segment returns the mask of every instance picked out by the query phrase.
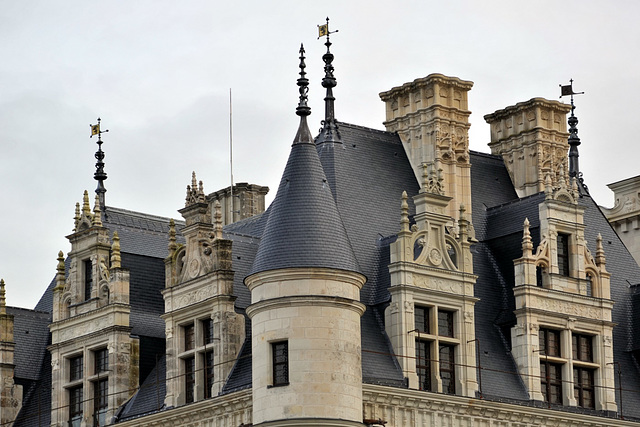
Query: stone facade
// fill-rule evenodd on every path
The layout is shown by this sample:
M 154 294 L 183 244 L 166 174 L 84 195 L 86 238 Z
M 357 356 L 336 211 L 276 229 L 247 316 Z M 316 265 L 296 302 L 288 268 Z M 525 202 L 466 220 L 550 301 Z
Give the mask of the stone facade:
M 360 318 L 366 307 L 359 302 L 359 292 L 365 279 L 361 274 L 335 270 L 317 268 L 313 269 L 288 269 L 263 272 L 247 277 L 246 282 L 252 294 L 252 305 L 246 310 L 252 322 L 253 386 L 253 425 L 277 426 L 287 419 L 313 419 L 321 425 L 325 425 L 322 420 L 332 420 L 330 425 L 341 426 L 351 426 L 360 421 L 362 416 L 362 382 L 360 340 Z M 289 374 L 286 388 L 274 383 L 273 360 L 273 343 L 286 342 L 288 346 Z M 273 424 L 268 421 L 280 421 Z
M 14 372 L 15 368 L 14 359 L 15 346 L 14 337 L 14 317 L 6 312 L 5 287 L 4 280 L 0 279 L 0 425 L 12 426 L 14 421 L 22 406 L 23 396 L 23 386 L 14 383 Z
M 232 241 L 223 238 L 220 203 L 207 204 L 201 181 L 197 184 L 194 172 L 191 186 L 187 187 L 187 199 L 185 207 L 179 211 L 187 222 L 182 232 L 186 240 L 186 245 L 177 245 L 175 238 L 175 228 L 173 222 L 170 229 L 169 255 L 165 261 L 165 273 L 166 287 L 163 293 L 165 308 L 163 317 L 165 321 L 166 351 L 167 392 L 165 398 L 166 407 L 174 407 L 209 398 L 220 393 L 245 339 L 244 316 L 235 312 L 234 307 L 232 257 Z
M 546 174 L 551 177 L 553 186 L 557 184 L 568 169 L 568 138 L 566 114 L 570 111 L 570 106 L 556 101 L 551 101 L 541 98 L 534 98 L 528 101 L 517 104 L 484 116 L 491 129 L 491 141 L 489 145 L 493 154 L 502 156 L 518 196 L 523 197 L 544 191 Z
M 97 197 L 93 213 L 90 209 L 88 195 L 85 190 L 82 211 L 77 204 L 74 233 L 68 236 L 72 246 L 69 254 L 70 270 L 66 276 L 63 253 L 59 253 L 56 285 L 53 291 L 53 321 L 50 326 L 51 336 L 51 373 L 52 379 L 51 400 L 52 404 L 51 425 L 56 426 L 78 425 L 106 425 L 118 409 L 133 393 L 138 386 L 139 368 L 139 340 L 131 335 L 129 295 L 129 272 L 120 265 L 119 243 L 117 234 L 113 236 L 113 245 L 109 241 L 108 230 L 102 226 L 101 214 Z
M 607 185 L 614 193 L 615 205 L 611 208 L 601 208 L 608 219 L 637 262 L 640 263 L 640 175 Z
M 547 177 L 546 199 L 539 207 L 541 242 L 534 253 L 527 219 L 524 224 L 523 257 L 514 261 L 516 287 L 514 291 L 517 323 L 512 329 L 512 353 L 532 400 L 546 400 L 569 406 L 585 406 L 575 399 L 583 395 L 584 390 L 574 390 L 576 384 L 561 379 L 573 378 L 576 382 L 576 372 L 587 377 L 590 384 L 586 393 L 597 409 L 608 411 L 616 411 L 612 339 L 613 335 L 612 309 L 614 304 L 610 297 L 610 275 L 606 270 L 602 238 L 598 236 L 596 258 L 587 249 L 584 233 L 584 208 L 579 205 L 576 187 L 571 192 L 565 185 L 553 190 Z M 549 369 L 557 370 L 557 381 L 562 383 L 555 402 L 549 398 Z M 587 353 L 582 355 L 576 350 L 580 339 Z M 554 336 L 553 350 L 549 348 L 548 336 Z

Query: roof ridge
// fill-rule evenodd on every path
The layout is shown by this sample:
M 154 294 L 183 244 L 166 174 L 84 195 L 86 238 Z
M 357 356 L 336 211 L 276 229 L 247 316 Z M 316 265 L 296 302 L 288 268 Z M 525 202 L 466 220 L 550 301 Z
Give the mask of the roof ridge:
M 184 220 L 156 215 L 146 213 L 142 212 L 129 210 L 115 207 L 107 206 L 107 213 L 117 213 L 136 217 L 145 219 L 158 221 L 167 222 L 172 219 L 176 222 L 177 225 L 185 225 Z

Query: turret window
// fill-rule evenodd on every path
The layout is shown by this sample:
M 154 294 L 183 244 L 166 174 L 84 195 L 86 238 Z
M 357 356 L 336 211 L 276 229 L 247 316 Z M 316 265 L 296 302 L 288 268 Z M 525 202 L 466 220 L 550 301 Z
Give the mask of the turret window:
M 283 386 L 289 384 L 289 370 L 288 347 L 288 341 L 278 342 L 272 343 L 273 382 L 272 386 Z

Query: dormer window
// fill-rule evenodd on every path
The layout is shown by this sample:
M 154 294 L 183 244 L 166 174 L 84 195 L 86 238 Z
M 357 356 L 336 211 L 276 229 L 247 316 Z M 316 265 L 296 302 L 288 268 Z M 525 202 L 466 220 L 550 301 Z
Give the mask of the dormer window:
M 559 274 L 563 276 L 569 276 L 570 271 L 569 266 L 569 234 L 558 233 L 557 242 L 557 247 L 558 269 Z
M 84 271 L 84 301 L 91 299 L 91 294 L 93 283 L 93 272 L 91 259 L 83 261 Z

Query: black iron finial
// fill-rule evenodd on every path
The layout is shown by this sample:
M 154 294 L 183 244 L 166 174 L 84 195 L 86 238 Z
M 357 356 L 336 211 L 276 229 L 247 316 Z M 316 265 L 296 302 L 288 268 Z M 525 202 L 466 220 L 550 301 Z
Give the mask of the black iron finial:
M 306 69 L 305 58 L 305 52 L 303 44 L 301 44 L 299 52 L 300 54 L 299 58 L 300 76 L 297 80 L 297 84 L 299 88 L 299 103 L 296 109 L 296 113 L 300 118 L 300 123 L 293 145 L 300 144 L 313 144 L 313 138 L 309 130 L 307 122 L 307 116 L 311 115 L 311 110 L 307 103 L 308 99 L 308 89 L 309 81 L 306 77 L 305 67 Z
M 573 79 L 570 79 L 570 85 L 560 85 L 561 89 L 561 94 L 560 98 L 571 95 L 571 114 L 568 119 L 569 131 L 570 135 L 568 139 L 568 142 L 570 146 L 569 153 L 569 174 L 570 178 L 577 178 L 584 188 L 586 189 L 583 180 L 582 174 L 579 170 L 579 158 L 578 147 L 581 143 L 580 139 L 578 136 L 578 119 L 573 112 L 575 112 L 574 95 L 580 94 L 584 94 L 584 92 L 574 92 L 572 87 Z
M 322 86 L 326 89 L 325 104 L 325 117 L 319 138 L 317 143 L 328 142 L 335 142 L 340 143 L 341 139 L 335 114 L 333 89 L 337 84 L 334 74 L 334 68 L 332 64 L 334 56 L 330 51 L 331 43 L 329 38 L 330 34 L 339 32 L 336 30 L 332 32 L 329 29 L 329 19 L 327 16 L 326 24 L 318 26 L 319 30 L 319 37 L 326 36 L 325 46 L 327 47 L 327 51 L 323 56 L 325 75 L 322 81 Z
M 308 116 L 311 112 L 310 108 L 307 103 L 308 99 L 308 89 L 309 81 L 306 77 L 306 73 L 305 70 L 306 66 L 305 61 L 305 51 L 302 43 L 299 51 L 300 55 L 300 74 L 300 78 L 298 78 L 297 83 L 299 90 L 299 103 L 296 109 L 296 114 L 300 116 Z
M 95 154 L 95 158 L 97 159 L 96 165 L 96 171 L 93 178 L 99 182 L 95 191 L 99 198 L 101 212 L 105 212 L 105 194 L 107 190 L 104 185 L 104 181 L 107 179 L 107 175 L 104 169 L 104 162 L 103 162 L 105 155 L 101 148 L 103 142 L 101 139 L 101 134 L 109 132 L 109 130 L 100 130 L 100 124 L 101 120 L 99 117 L 97 120 L 98 124 L 94 125 L 90 124 L 91 132 L 90 139 L 94 135 L 98 135 L 97 145 L 98 143 L 98 150 Z

